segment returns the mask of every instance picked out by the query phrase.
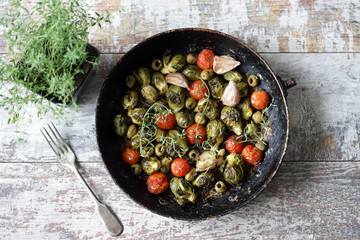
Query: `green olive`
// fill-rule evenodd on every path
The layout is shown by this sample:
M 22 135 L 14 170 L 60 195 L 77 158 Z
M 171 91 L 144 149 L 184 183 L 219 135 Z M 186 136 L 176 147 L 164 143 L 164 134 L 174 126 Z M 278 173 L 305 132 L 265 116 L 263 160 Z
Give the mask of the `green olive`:
M 266 149 L 266 147 L 264 143 L 260 141 L 258 141 L 255 145 L 255 147 L 259 149 L 261 151 L 265 151 Z
M 224 182 L 222 181 L 218 181 L 215 185 L 215 189 L 217 193 L 224 193 L 226 190 L 226 186 Z
M 147 157 L 151 157 L 154 153 L 154 147 L 152 146 L 149 146 L 145 147 L 143 150 L 142 148 L 141 155 Z
M 164 130 L 157 128 L 156 131 L 155 138 L 157 142 L 161 142 L 165 137 L 165 133 L 166 134 Z
M 199 151 L 195 149 L 194 149 L 190 151 L 189 154 L 189 158 L 194 161 L 195 159 L 196 161 L 196 159 L 199 155 Z
M 163 64 L 162 60 L 158 59 L 154 59 L 151 64 L 151 68 L 156 71 L 159 71 L 161 68 L 162 70 Z
M 255 87 L 257 86 L 259 82 L 259 78 L 255 75 L 250 75 L 248 78 L 248 83 L 251 87 Z
M 193 109 L 195 108 L 197 103 L 196 104 L 196 100 L 191 97 L 188 97 L 185 102 L 185 107 L 189 110 Z
M 162 159 L 161 162 L 161 166 L 160 171 L 164 173 L 168 173 L 170 171 L 172 159 L 168 157 L 166 157 Z
M 131 167 L 130 166 L 132 172 L 136 175 L 138 175 L 142 173 L 142 168 L 140 164 L 132 164 Z
M 260 124 L 262 121 L 262 115 L 261 111 L 259 111 L 255 112 L 252 116 L 252 120 L 255 122 L 253 123 Z
M 195 178 L 197 173 L 195 168 L 193 167 L 192 167 L 189 172 L 185 175 L 185 180 L 189 182 L 193 181 Z
M 127 138 L 130 139 L 137 133 L 137 129 L 135 124 L 133 124 L 129 126 L 127 132 Z
M 130 88 L 134 87 L 136 80 L 136 79 L 133 75 L 129 74 L 130 75 L 127 75 L 125 80 L 126 82 L 127 87 Z
M 199 112 L 195 115 L 195 121 L 197 124 L 201 124 L 204 125 L 206 122 L 206 118 L 204 114 Z
M 160 143 L 156 145 L 155 150 L 155 154 L 159 157 L 163 156 L 165 154 L 165 150 L 166 150 L 164 146 Z
M 153 104 L 154 103 L 159 99 L 159 95 L 155 88 L 154 87 L 150 85 L 145 85 L 147 86 L 143 86 L 141 90 L 142 95 L 149 104 Z
M 138 94 L 136 91 L 131 89 L 127 91 L 123 98 L 122 104 L 125 110 L 126 109 L 133 109 L 137 104 L 139 99 Z
M 238 71 L 234 70 L 233 70 L 231 71 L 230 71 L 224 74 L 223 76 L 225 80 L 230 81 L 239 81 L 239 83 L 242 79 L 242 76 L 241 75 Z
M 140 137 L 138 133 L 134 135 L 130 140 L 130 148 L 134 150 L 138 151 L 140 146 Z
M 202 71 L 200 75 L 202 77 L 200 78 L 206 81 L 212 79 L 212 78 L 214 75 L 214 71 L 211 69 L 206 69 Z
M 120 114 L 116 116 L 113 121 L 115 129 L 115 133 L 119 136 L 124 136 L 126 134 L 127 130 L 127 126 L 125 117 L 121 114 Z
M 186 55 L 186 60 L 188 64 L 195 64 L 197 60 L 197 54 L 193 53 L 190 53 Z
M 247 134 L 248 134 L 252 136 L 255 136 L 256 135 L 258 131 L 258 127 L 252 122 L 248 124 L 247 124 L 245 128 L 246 135 Z

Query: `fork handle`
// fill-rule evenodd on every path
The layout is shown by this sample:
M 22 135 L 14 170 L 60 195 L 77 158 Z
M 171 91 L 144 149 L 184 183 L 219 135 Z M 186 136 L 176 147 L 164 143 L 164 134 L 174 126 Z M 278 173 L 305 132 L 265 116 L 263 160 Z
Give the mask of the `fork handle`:
M 102 221 L 105 225 L 112 236 L 116 236 L 120 235 L 123 231 L 123 226 L 121 222 L 109 207 L 102 203 L 96 196 L 83 177 L 75 166 L 72 169 L 81 181 L 86 188 L 86 189 L 96 205 L 96 209 L 99 216 Z

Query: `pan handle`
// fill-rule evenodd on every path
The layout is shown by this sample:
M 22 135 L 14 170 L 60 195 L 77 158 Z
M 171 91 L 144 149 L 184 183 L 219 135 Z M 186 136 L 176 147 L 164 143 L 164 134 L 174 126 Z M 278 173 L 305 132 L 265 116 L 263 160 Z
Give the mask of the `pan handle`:
M 296 82 L 294 78 L 291 78 L 286 80 L 282 80 L 281 77 L 277 76 L 278 79 L 280 83 L 280 87 L 281 86 L 285 96 L 286 98 L 288 95 L 287 89 L 291 88 L 292 87 L 296 86 Z

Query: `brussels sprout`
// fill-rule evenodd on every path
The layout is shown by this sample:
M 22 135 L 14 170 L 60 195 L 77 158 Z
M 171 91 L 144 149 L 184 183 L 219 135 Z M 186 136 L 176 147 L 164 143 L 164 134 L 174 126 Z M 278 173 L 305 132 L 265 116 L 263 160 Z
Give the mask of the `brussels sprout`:
M 204 69 L 201 73 L 200 77 L 201 77 L 202 80 L 206 81 L 212 79 L 214 75 L 214 71 L 211 69 Z
M 216 119 L 219 115 L 219 108 L 218 103 L 216 100 L 212 99 L 203 98 L 199 100 L 197 106 L 194 110 L 196 112 L 200 112 L 204 114 L 205 114 L 205 116 L 211 120 Z
M 259 83 L 259 78 L 255 75 L 250 75 L 248 78 L 248 84 L 252 87 L 256 87 Z
M 160 157 L 164 155 L 165 153 L 165 147 L 160 143 L 158 143 L 155 148 L 155 152 L 156 156 Z
M 144 157 L 141 162 L 141 166 L 146 174 L 150 175 L 158 171 L 161 167 L 161 162 L 155 157 Z
M 134 124 L 141 125 L 142 123 L 142 121 L 146 112 L 145 108 L 133 108 L 135 109 L 131 109 L 128 111 L 128 115 L 131 119 Z
M 186 60 L 188 64 L 195 64 L 197 61 L 197 54 L 193 53 L 190 53 L 186 55 Z
M 262 116 L 262 112 L 260 111 L 255 112 L 252 116 L 252 120 L 257 124 L 260 124 L 263 120 Z
M 224 193 L 226 190 L 226 186 L 224 182 L 222 181 L 218 181 L 215 185 L 215 191 L 218 193 Z
M 188 144 L 183 134 L 179 134 L 181 133 L 177 130 L 173 129 L 168 132 L 166 136 L 166 143 L 165 141 L 166 152 L 172 157 L 181 156 L 185 155 L 189 148 L 188 149 Z
M 240 73 L 238 71 L 234 70 L 233 70 L 231 71 L 230 71 L 224 74 L 223 76 L 225 80 L 230 81 L 240 81 L 238 82 L 242 81 L 242 77 Z
M 195 168 L 192 167 L 189 172 L 185 175 L 185 180 L 189 182 L 193 181 L 195 178 L 197 173 Z
M 148 86 L 143 86 L 141 90 L 142 95 L 149 104 L 152 104 L 157 101 L 159 97 L 158 93 L 154 87 L 150 85 L 146 85 Z
M 204 125 L 206 123 L 206 119 L 205 115 L 201 113 L 197 113 L 195 116 L 195 121 L 196 123 Z
M 160 171 L 164 173 L 168 173 L 170 171 L 172 159 L 168 157 L 166 157 L 162 159 L 161 162 L 161 166 Z
M 123 100 L 122 104 L 124 108 L 125 109 L 133 109 L 137 104 L 139 99 L 138 94 L 135 90 L 128 90 L 123 98 Z
M 238 108 L 240 108 L 242 112 L 242 116 L 245 120 L 249 120 L 252 115 L 253 115 L 254 109 L 251 103 L 251 102 L 250 98 L 244 98 L 246 99 L 242 99 L 242 100 L 238 106 Z
M 197 157 L 196 162 L 196 171 L 200 172 L 202 171 L 206 171 L 214 168 L 219 165 L 223 162 L 223 158 L 217 155 L 215 152 L 211 151 L 204 151 L 201 155 Z
M 185 66 L 186 62 L 186 58 L 184 54 L 178 53 L 172 56 L 170 55 L 165 55 L 163 59 L 164 68 L 161 71 L 161 73 L 166 74 L 179 71 Z
M 179 127 L 180 126 L 182 128 L 187 128 L 193 124 L 194 122 L 194 118 L 190 113 L 186 112 L 177 112 L 175 115 L 176 121 Z
M 130 140 L 130 148 L 134 150 L 137 150 L 137 152 L 140 148 L 140 136 L 139 134 L 135 134 Z
M 185 89 L 178 86 L 172 85 L 168 88 L 168 89 L 166 93 L 167 101 L 169 106 L 175 113 L 178 112 L 184 107 L 186 94 L 185 91 Z
M 212 79 L 208 81 L 208 85 L 212 96 L 213 97 L 217 99 L 219 99 L 223 96 L 224 88 L 225 90 L 223 79 L 218 76 L 217 76 Z
M 220 144 L 222 144 L 224 140 L 225 134 L 225 127 L 224 123 L 220 120 L 218 119 L 214 119 L 216 120 L 212 120 L 207 124 L 206 128 L 207 136 L 210 147 L 213 147 L 218 148 Z
M 242 126 L 242 121 L 240 112 L 235 108 L 227 106 L 226 106 L 222 109 L 220 118 L 225 124 L 229 130 L 233 132 L 237 135 L 241 135 L 243 131 Z
M 183 70 L 182 73 L 188 80 L 192 81 L 201 80 L 201 74 L 202 70 L 198 67 L 195 65 L 186 65 Z
M 159 72 L 154 72 L 152 76 L 152 82 L 154 86 L 158 89 L 160 95 L 164 94 L 167 90 L 168 89 L 168 85 L 165 79 L 164 75 Z
M 128 76 L 127 74 L 125 81 L 128 88 L 130 88 L 134 87 L 135 83 L 136 83 L 136 79 L 135 76 L 134 76 L 130 74 Z
M 151 64 L 151 68 L 155 71 L 159 71 L 161 68 L 162 70 L 163 64 L 162 60 L 158 59 L 154 59 Z
M 237 81 L 236 84 L 240 92 L 241 98 L 245 98 L 248 94 L 248 84 L 244 82 L 241 82 Z
M 196 100 L 191 97 L 188 97 L 185 102 L 185 107 L 189 110 L 194 109 L 196 106 Z
M 120 136 L 124 136 L 127 132 L 127 126 L 125 117 L 121 114 L 120 114 L 116 116 L 113 121 L 115 130 L 115 133 Z
M 142 168 L 140 164 L 132 164 L 131 167 L 130 166 L 132 172 L 136 175 L 138 175 L 142 173 Z
M 233 184 L 239 183 L 242 179 L 244 174 L 243 167 L 244 162 L 243 161 L 241 154 L 237 154 L 234 152 L 229 155 L 226 158 L 223 164 L 221 165 L 220 170 L 222 173 L 226 182 Z
M 206 172 L 202 173 L 198 176 L 196 178 L 192 183 L 194 186 L 206 188 L 211 186 L 213 183 L 215 179 L 214 174 L 210 172 Z
M 140 67 L 135 70 L 137 71 L 133 71 L 132 75 L 134 75 L 139 84 L 143 85 L 141 86 L 149 85 L 151 80 L 150 73 L 149 69 L 148 69 L 144 67 Z
M 249 135 L 253 136 L 257 135 L 258 129 L 258 127 L 252 122 L 250 123 L 248 123 L 245 128 L 245 133 Z
M 188 182 L 182 178 L 179 178 L 175 177 L 170 180 L 170 189 L 174 195 L 177 201 L 180 205 L 184 205 L 189 202 L 195 203 L 196 197 L 195 191 L 193 186 Z
M 129 126 L 127 132 L 127 138 L 130 139 L 137 133 L 137 130 L 136 125 L 133 124 Z

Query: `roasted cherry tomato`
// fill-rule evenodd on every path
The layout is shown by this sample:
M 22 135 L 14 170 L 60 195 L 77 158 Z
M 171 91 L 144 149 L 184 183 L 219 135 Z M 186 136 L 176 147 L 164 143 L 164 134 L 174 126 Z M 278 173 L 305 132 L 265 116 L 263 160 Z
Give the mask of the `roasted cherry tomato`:
M 183 158 L 176 158 L 171 164 L 171 171 L 174 176 L 179 177 L 184 177 L 190 170 L 190 165 L 187 160 L 186 160 Z
M 195 123 L 186 129 L 186 139 L 189 143 L 194 144 L 201 144 L 206 138 L 206 130 L 204 126 L 200 124 Z
M 262 152 L 258 149 L 252 145 L 248 145 L 242 150 L 241 154 L 244 159 L 245 162 L 251 165 L 255 165 L 261 161 L 262 156 Z
M 147 188 L 149 192 L 154 194 L 158 194 L 162 193 L 169 188 L 169 182 L 166 175 L 164 173 L 160 172 L 156 172 L 148 177 L 147 182 Z
M 125 150 L 122 154 L 122 160 L 128 164 L 136 164 L 140 159 L 140 153 L 138 151 L 131 149 L 128 145 Z
M 267 93 L 265 91 L 261 90 L 256 90 L 258 91 L 253 92 L 251 96 L 251 102 L 254 108 L 258 109 L 256 110 L 261 110 L 267 107 L 269 103 L 269 97 Z
M 165 130 L 169 130 L 173 129 L 176 125 L 176 121 L 175 114 L 171 113 L 163 114 L 165 113 L 159 113 L 156 117 L 156 125 L 161 129 Z
M 243 143 L 241 137 L 240 139 L 237 135 L 233 135 L 229 137 L 228 137 L 226 141 L 225 147 L 228 152 L 232 153 L 233 152 L 237 152 L 235 153 L 240 154 L 243 148 Z
M 201 81 L 202 80 L 199 80 L 192 82 L 189 87 L 189 93 L 192 98 L 196 100 L 199 100 L 206 96 L 205 95 L 209 93 L 208 88 L 205 82 Z
M 213 64 L 215 55 L 213 51 L 208 49 L 205 49 L 199 53 L 197 60 L 197 65 L 200 69 L 204 70 L 207 69 L 211 69 L 213 68 Z

